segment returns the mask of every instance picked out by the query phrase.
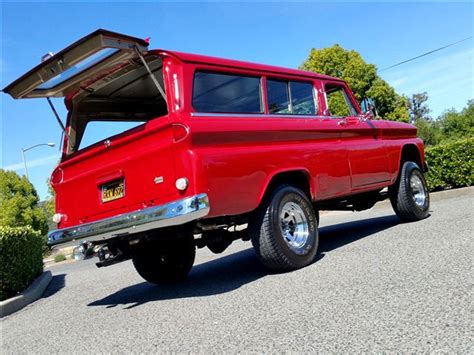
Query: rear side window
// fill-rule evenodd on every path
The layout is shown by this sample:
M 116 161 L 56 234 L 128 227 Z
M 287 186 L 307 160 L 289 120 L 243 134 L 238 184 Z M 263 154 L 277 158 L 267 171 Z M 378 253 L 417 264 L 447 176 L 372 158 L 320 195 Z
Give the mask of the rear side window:
M 310 83 L 291 81 L 286 81 L 267 79 L 267 88 L 268 108 L 270 114 L 291 114 L 314 115 L 316 112 L 316 107 L 313 92 L 313 85 Z
M 192 103 L 195 110 L 199 112 L 226 113 L 262 113 L 262 108 L 260 91 L 260 77 L 255 77 L 199 71 L 195 73 L 194 79 Z
M 288 83 L 284 81 L 267 80 L 267 91 L 268 105 L 269 113 L 274 114 L 279 114 L 290 113 L 290 105 L 288 87 Z
M 290 82 L 290 87 L 292 107 L 294 114 L 315 114 L 315 101 L 313 95 L 313 88 L 312 84 L 308 83 L 296 82 Z

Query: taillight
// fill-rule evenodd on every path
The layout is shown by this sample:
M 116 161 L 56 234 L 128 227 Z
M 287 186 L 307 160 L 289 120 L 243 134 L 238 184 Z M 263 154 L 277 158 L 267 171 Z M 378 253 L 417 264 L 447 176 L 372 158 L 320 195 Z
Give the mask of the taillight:
M 63 180 L 64 174 L 62 169 L 60 168 L 56 168 L 53 172 L 51 176 L 51 183 L 52 185 L 56 185 L 62 182 Z

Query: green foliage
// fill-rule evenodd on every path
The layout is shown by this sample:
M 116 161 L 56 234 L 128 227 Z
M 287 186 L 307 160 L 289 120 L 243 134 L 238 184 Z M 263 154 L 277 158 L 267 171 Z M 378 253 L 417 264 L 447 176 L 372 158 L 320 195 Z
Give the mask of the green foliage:
M 430 121 L 423 119 L 418 119 L 415 123 L 418 129 L 418 134 L 424 141 L 426 146 L 432 146 L 443 143 L 450 142 L 471 137 L 474 137 L 474 100 L 469 100 L 465 108 L 458 112 L 456 110 L 452 109 L 446 111 L 436 120 Z
M 427 176 L 426 175 L 428 187 L 431 191 L 449 188 L 454 188 L 474 185 L 474 138 L 470 138 L 439 145 L 426 149 L 425 156 L 429 169 Z
M 43 206 L 46 215 L 47 221 L 48 226 L 50 230 L 54 229 L 58 226 L 53 222 L 52 218 L 55 213 L 55 201 L 56 197 L 55 192 L 51 185 L 49 178 L 47 181 L 48 189 L 49 196 L 46 199 Z
M 13 296 L 27 288 L 32 281 L 43 272 L 42 249 L 42 238 L 39 232 L 34 231 L 31 227 L 14 227 L 0 226 L 0 301 Z
M 338 116 L 346 116 L 350 115 L 349 107 L 348 106 L 343 95 L 342 91 L 339 90 L 334 92 L 327 94 L 327 100 L 329 109 L 331 113 L 331 115 Z
M 429 116 L 430 110 L 427 104 L 428 96 L 427 92 L 420 93 L 414 94 L 408 101 L 408 107 L 410 114 L 410 122 L 414 123 L 420 120 L 430 121 L 431 117 Z
M 30 226 L 35 230 L 40 231 L 43 235 L 47 233 L 48 229 L 45 211 L 38 205 L 39 199 L 36 191 L 33 186 L 26 177 L 20 177 L 14 172 L 0 169 L 0 226 L 8 226 L 12 227 L 25 226 Z
M 443 113 L 438 119 L 443 136 L 447 139 L 458 139 L 470 137 L 474 137 L 474 100 L 469 100 L 466 107 L 459 112 L 453 109 L 448 110 Z
M 415 126 L 417 127 L 417 135 L 423 139 L 424 143 L 427 147 L 436 145 L 443 140 L 443 136 L 440 127 L 439 123 L 436 121 L 429 121 L 422 119 L 420 119 L 415 122 Z
M 311 49 L 307 60 L 301 65 L 301 69 L 341 78 L 347 82 L 355 97 L 360 102 L 366 96 L 374 99 L 379 115 L 386 119 L 408 122 L 409 119 L 407 107 L 408 103 L 406 98 L 397 94 L 392 87 L 377 75 L 377 71 L 375 65 L 366 63 L 362 58 L 359 53 L 353 50 L 346 50 L 336 43 L 331 47 L 320 49 Z
M 54 256 L 54 261 L 55 263 L 64 261 L 66 260 L 66 256 L 64 254 L 60 253 Z

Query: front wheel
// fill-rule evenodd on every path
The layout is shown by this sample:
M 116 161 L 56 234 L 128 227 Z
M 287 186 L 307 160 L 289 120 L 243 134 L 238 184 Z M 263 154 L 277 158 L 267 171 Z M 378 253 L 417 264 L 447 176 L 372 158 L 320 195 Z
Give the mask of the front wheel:
M 250 225 L 250 230 L 253 246 L 260 260 L 267 268 L 278 271 L 286 271 L 301 268 L 313 262 L 317 253 L 319 237 L 318 232 L 318 223 L 315 211 L 308 197 L 300 190 L 291 186 L 283 185 L 276 189 L 263 203 L 255 215 Z
M 398 181 L 389 189 L 391 205 L 399 218 L 404 221 L 415 221 L 423 219 L 428 216 L 430 203 L 429 194 L 423 174 L 418 165 L 413 162 L 408 161 L 403 164 Z
M 192 235 L 184 237 L 179 237 L 175 240 L 169 241 L 150 241 L 137 255 L 132 258 L 133 263 L 139 275 L 147 281 L 155 284 L 172 283 L 184 281 L 192 267 L 195 259 L 195 247 Z

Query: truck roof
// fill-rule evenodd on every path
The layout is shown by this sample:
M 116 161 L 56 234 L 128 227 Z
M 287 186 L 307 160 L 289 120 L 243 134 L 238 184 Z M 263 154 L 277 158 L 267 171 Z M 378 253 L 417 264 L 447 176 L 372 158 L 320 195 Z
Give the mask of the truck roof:
M 184 62 L 190 63 L 207 64 L 224 67 L 250 70 L 258 72 L 264 72 L 287 75 L 291 75 L 310 78 L 327 79 L 339 81 L 343 81 L 342 79 L 321 74 L 307 71 L 276 66 L 243 61 L 233 59 L 229 59 L 211 56 L 188 53 L 170 50 L 156 49 L 150 52 L 169 54 Z

